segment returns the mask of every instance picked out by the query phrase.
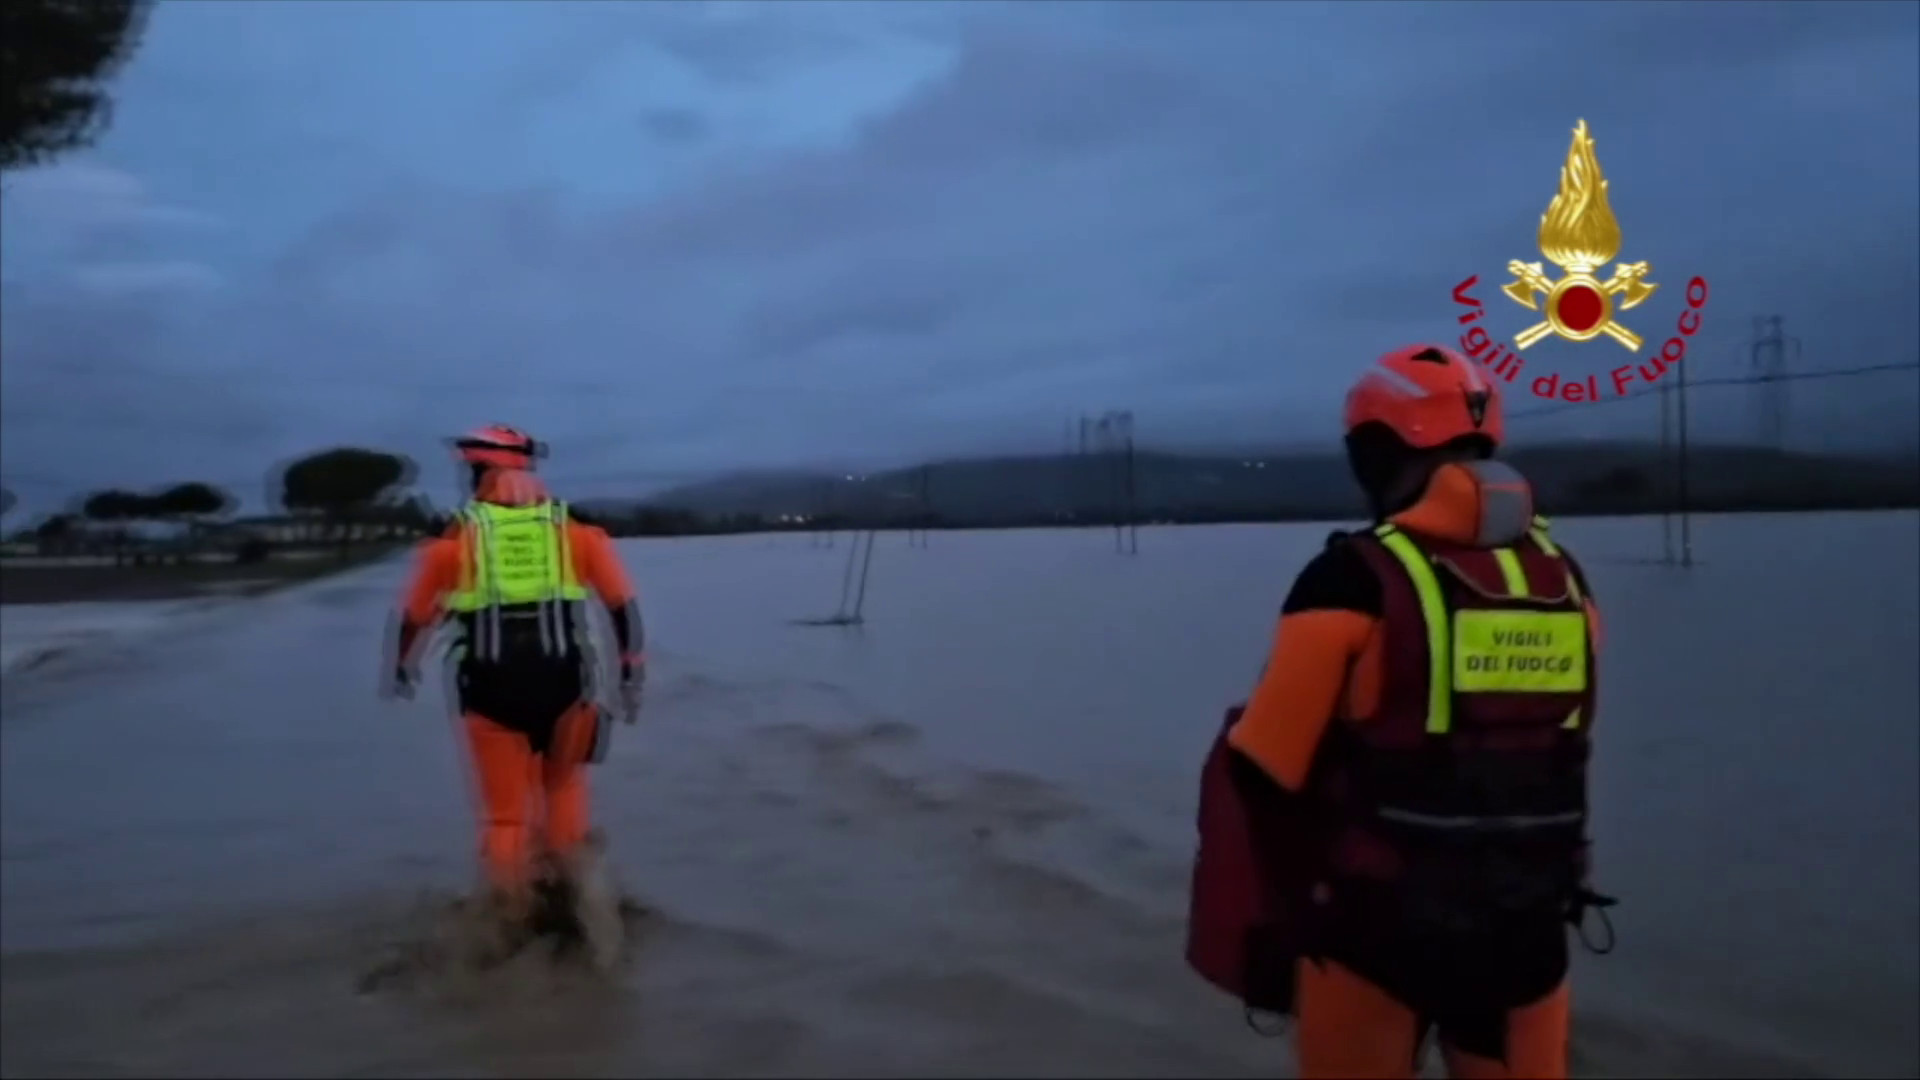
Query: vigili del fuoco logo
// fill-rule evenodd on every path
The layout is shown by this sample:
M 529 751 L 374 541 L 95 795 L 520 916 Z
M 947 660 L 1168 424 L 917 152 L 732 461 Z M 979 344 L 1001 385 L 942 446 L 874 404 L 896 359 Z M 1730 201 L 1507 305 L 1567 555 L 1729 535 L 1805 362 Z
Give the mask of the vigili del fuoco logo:
M 1506 342 L 1489 330 L 1485 306 L 1472 292 L 1481 281 L 1476 273 L 1451 291 L 1465 329 L 1459 340 L 1463 350 L 1503 381 L 1516 384 L 1526 371 L 1531 392 L 1537 397 L 1569 402 L 1592 402 L 1631 394 L 1636 382 L 1655 385 L 1685 358 L 1691 339 L 1700 329 L 1709 293 L 1705 278 L 1690 278 L 1674 332 L 1654 356 L 1635 359 L 1610 369 L 1604 384 L 1597 373 L 1584 376 L 1527 370 L 1525 351 L 1551 336 L 1582 344 L 1605 337 L 1634 355 L 1641 353 L 1644 338 L 1620 320 L 1620 314 L 1636 310 L 1661 288 L 1648 278 L 1654 271 L 1649 261 L 1616 262 L 1604 281 L 1595 275 L 1619 254 L 1624 238 L 1608 201 L 1608 181 L 1604 178 L 1584 119 L 1577 123 L 1556 192 L 1541 220 L 1538 233 L 1539 253 L 1563 273 L 1556 280 L 1537 262 L 1510 261 L 1506 269 L 1514 278 L 1500 289 L 1514 303 L 1542 317 Z

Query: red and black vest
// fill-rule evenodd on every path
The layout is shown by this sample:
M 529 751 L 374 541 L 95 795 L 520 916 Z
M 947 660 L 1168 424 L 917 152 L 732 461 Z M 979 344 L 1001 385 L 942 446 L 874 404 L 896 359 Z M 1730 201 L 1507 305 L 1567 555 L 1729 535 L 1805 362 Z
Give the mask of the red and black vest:
M 1383 594 L 1381 691 L 1372 715 L 1334 723 L 1306 790 L 1325 828 L 1325 872 L 1333 893 L 1392 895 L 1401 915 L 1433 930 L 1467 932 L 1513 914 L 1563 914 L 1584 877 L 1589 739 L 1595 701 L 1595 656 L 1584 598 L 1573 568 L 1548 537 L 1543 518 L 1514 546 L 1486 549 L 1416 537 L 1390 524 L 1350 538 L 1380 581 Z

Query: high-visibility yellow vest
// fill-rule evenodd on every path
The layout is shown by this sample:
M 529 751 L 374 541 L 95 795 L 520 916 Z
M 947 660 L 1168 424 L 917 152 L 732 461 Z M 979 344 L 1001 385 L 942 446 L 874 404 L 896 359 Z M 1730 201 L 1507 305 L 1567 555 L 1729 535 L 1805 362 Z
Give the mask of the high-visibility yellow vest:
M 1411 581 L 1425 625 L 1429 670 L 1426 682 L 1429 698 L 1426 728 L 1430 734 L 1446 734 L 1451 728 L 1455 693 L 1537 693 L 1578 695 L 1590 691 L 1588 624 L 1577 578 L 1567 569 L 1567 595 L 1550 610 L 1450 611 L 1432 562 L 1416 543 L 1390 523 L 1374 529 L 1375 536 L 1402 567 Z M 1526 575 L 1514 550 L 1503 547 L 1492 551 L 1512 601 L 1530 601 Z M 1546 518 L 1536 516 L 1528 533 L 1542 552 L 1559 561 L 1561 552 L 1548 536 Z M 1505 655 L 1511 642 L 1552 644 L 1529 655 Z M 1584 718 L 1578 708 L 1563 723 L 1569 729 L 1577 728 Z
M 477 501 L 462 509 L 462 552 L 460 585 L 446 600 L 446 609 L 459 615 L 510 606 L 585 600 L 586 594 L 575 573 L 568 534 L 566 504 L 556 501 L 515 508 Z

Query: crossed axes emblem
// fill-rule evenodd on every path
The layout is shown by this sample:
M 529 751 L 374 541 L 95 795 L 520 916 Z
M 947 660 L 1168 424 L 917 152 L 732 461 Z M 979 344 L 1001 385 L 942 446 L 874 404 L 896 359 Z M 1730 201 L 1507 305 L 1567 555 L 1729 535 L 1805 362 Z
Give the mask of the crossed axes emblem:
M 1540 310 L 1535 294 L 1548 296 L 1551 304 L 1557 289 L 1562 297 L 1577 287 L 1591 290 L 1602 305 L 1603 322 L 1590 332 L 1568 333 L 1554 308 L 1547 310 L 1548 318 L 1518 333 L 1514 342 L 1524 350 L 1556 331 L 1574 340 L 1586 340 L 1603 333 L 1632 351 L 1637 351 L 1643 343 L 1642 338 L 1613 319 L 1613 312 L 1633 309 L 1652 295 L 1660 286 L 1643 281 L 1651 266 L 1646 262 L 1615 264 L 1612 276 L 1604 282 L 1579 269 L 1572 270 L 1558 283 L 1547 277 L 1541 262 L 1528 263 L 1512 260 L 1507 270 L 1517 278 L 1502 289 L 1513 300 L 1529 310 Z M 1609 304 L 1608 297 L 1621 297 L 1617 305 Z

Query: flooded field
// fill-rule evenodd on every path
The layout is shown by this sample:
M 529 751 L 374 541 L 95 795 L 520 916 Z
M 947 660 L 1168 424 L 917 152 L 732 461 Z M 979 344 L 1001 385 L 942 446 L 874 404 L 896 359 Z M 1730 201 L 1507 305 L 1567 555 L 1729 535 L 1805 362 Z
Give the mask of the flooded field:
M 7 676 L 0 716 L 0 1066 L 5 1075 L 1275 1075 L 1290 1056 L 1181 964 L 1197 768 L 1223 707 L 1250 689 L 1288 581 L 1325 538 L 1325 526 L 1237 526 L 1142 531 L 1138 557 L 1121 557 L 1100 531 L 934 534 L 925 550 L 880 537 L 861 628 L 795 626 L 834 611 L 847 551 L 798 536 L 627 542 L 656 656 L 647 712 L 596 773 L 596 807 L 627 890 L 647 908 L 631 964 L 613 987 L 551 971 L 365 993 L 364 979 L 470 880 L 473 840 L 466 779 L 439 695 L 408 705 L 374 700 L 380 637 L 404 568 L 396 561 L 199 615 L 168 630 L 132 623 Z M 1596 804 L 1600 887 L 1621 897 L 1618 951 L 1580 968 L 1575 1068 L 1601 1075 L 1913 1075 L 1920 1066 L 1920 686 L 1920 514 L 1717 517 L 1695 522 L 1696 568 L 1661 567 L 1657 520 L 1569 520 L 1557 532 L 1584 559 L 1606 614 Z

